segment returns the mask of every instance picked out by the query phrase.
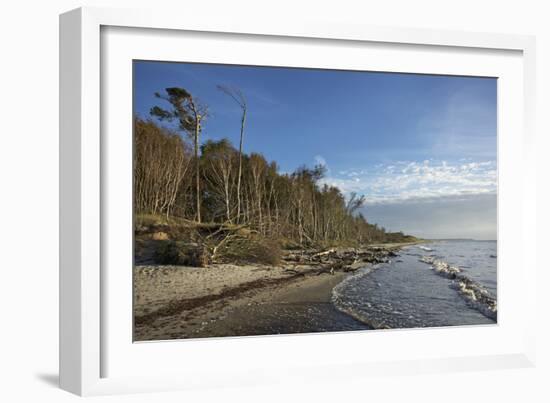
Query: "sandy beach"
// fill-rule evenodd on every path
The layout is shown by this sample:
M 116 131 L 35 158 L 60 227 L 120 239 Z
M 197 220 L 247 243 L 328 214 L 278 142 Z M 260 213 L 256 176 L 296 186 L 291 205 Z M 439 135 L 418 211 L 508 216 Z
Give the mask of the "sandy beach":
M 292 263 L 278 266 L 214 264 L 204 268 L 181 266 L 165 266 L 139 265 L 134 267 L 134 341 L 143 341 L 228 336 L 299 333 L 368 329 L 368 326 L 338 311 L 331 302 L 332 289 L 347 276 L 353 273 L 349 271 L 320 269 L 319 265 Z M 378 246 L 373 248 L 375 256 L 384 255 L 400 246 L 389 244 L 382 247 Z M 354 268 L 363 267 L 370 263 L 356 262 Z
M 301 276 L 282 268 L 248 266 L 216 265 L 205 269 L 181 266 L 154 267 L 148 266 L 136 266 L 134 270 L 135 332 L 135 341 L 177 339 L 231 335 L 287 333 L 301 332 L 302 326 L 293 331 L 294 323 L 272 323 L 277 306 L 295 307 L 301 305 L 330 305 L 331 289 L 345 277 L 346 273 L 324 274 L 310 274 L 311 268 L 305 268 Z M 261 310 L 271 311 L 272 315 L 262 315 Z M 259 326 L 258 321 L 270 321 L 270 323 Z

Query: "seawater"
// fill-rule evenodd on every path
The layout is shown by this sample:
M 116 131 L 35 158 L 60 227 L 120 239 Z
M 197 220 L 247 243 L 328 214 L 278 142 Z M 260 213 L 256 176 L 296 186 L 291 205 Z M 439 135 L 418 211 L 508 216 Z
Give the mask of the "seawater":
M 442 240 L 402 248 L 391 262 L 376 265 L 363 268 L 336 286 L 333 291 L 332 301 L 337 309 L 374 328 L 403 328 L 490 324 L 497 323 L 497 241 L 449 240 Z M 450 274 L 441 269 L 449 270 Z

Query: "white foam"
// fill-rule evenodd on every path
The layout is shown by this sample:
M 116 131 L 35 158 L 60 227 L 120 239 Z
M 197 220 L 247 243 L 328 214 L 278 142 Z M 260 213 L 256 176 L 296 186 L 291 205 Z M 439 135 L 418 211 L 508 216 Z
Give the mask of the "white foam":
M 355 310 L 353 304 L 344 300 L 342 297 L 342 292 L 350 283 L 352 284 L 356 283 L 358 279 L 370 274 L 371 273 L 381 267 L 381 265 L 373 265 L 361 269 L 356 273 L 347 277 L 333 288 L 331 300 L 334 306 L 340 311 L 349 315 L 355 319 L 373 328 L 373 324 L 365 317 Z M 366 305 L 370 306 L 370 303 Z
M 497 300 L 483 286 L 477 283 L 462 273 L 458 267 L 452 266 L 445 262 L 437 259 L 433 256 L 421 256 L 420 261 L 430 265 L 435 272 L 440 275 L 453 280 L 453 286 L 467 302 L 472 307 L 477 310 L 490 319 L 497 320 Z

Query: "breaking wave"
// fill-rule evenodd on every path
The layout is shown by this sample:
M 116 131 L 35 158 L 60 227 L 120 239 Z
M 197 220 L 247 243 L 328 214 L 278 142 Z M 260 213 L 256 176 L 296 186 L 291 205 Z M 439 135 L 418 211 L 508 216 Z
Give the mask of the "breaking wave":
M 458 267 L 452 266 L 447 263 L 432 256 L 421 256 L 420 261 L 429 265 L 438 274 L 449 279 L 453 280 L 452 287 L 458 291 L 461 296 L 465 299 L 470 306 L 492 320 L 497 320 L 497 301 L 495 297 L 490 294 L 488 290 L 464 274 Z
M 389 326 L 380 326 L 379 324 L 375 324 L 365 316 L 360 313 L 356 308 L 354 301 L 346 299 L 343 291 L 348 287 L 352 287 L 357 283 L 359 279 L 368 275 L 382 266 L 378 265 L 375 265 L 373 266 L 365 267 L 354 274 L 347 277 L 333 288 L 331 301 L 338 310 L 348 315 L 372 328 L 383 328 Z

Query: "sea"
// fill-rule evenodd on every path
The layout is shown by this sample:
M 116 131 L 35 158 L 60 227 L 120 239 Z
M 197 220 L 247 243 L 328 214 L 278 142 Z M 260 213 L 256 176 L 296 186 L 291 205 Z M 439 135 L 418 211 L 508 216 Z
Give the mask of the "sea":
M 409 328 L 493 324 L 497 322 L 497 241 L 457 240 L 438 240 L 426 243 L 404 247 L 390 262 L 362 268 L 339 284 L 333 289 L 332 304 L 341 312 L 374 329 L 387 328 Z
M 211 323 L 193 337 L 210 337 L 330 332 L 398 328 L 416 328 L 496 324 L 497 320 L 497 241 L 447 240 L 437 240 L 402 248 L 386 263 L 366 265 L 333 285 L 331 298 L 305 302 L 298 300 L 273 303 L 250 304 L 239 308 L 226 318 Z

